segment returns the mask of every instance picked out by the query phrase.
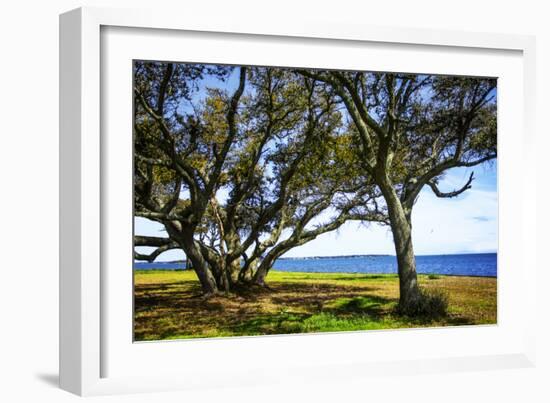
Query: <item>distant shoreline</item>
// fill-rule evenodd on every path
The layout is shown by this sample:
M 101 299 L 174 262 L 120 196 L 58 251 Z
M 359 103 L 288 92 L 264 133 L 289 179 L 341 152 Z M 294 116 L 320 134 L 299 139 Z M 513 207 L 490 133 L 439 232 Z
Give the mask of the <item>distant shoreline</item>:
M 362 272 L 339 272 L 303 271 L 296 271 L 278 270 L 274 268 L 271 271 L 293 275 L 304 274 L 311 274 L 330 277 L 331 275 L 336 276 L 340 275 L 363 276 L 369 277 L 370 276 L 383 276 L 391 277 L 393 276 L 397 277 L 397 273 L 382 273 L 370 272 L 366 273 Z M 454 277 L 488 278 L 498 278 L 498 276 L 494 275 L 457 274 L 451 274 L 429 273 L 417 272 L 418 276 Z M 155 268 L 134 268 L 133 271 L 146 272 L 181 272 L 192 271 L 192 269 L 177 269 Z
M 276 260 L 309 260 L 332 259 L 349 259 L 358 258 L 381 257 L 396 257 L 392 254 L 354 254 L 352 255 L 342 255 L 320 256 L 289 257 L 281 257 Z M 417 257 L 425 257 L 452 256 L 475 255 L 495 255 L 499 252 L 465 252 L 463 253 L 455 253 L 433 254 L 422 254 L 414 255 Z M 141 263 L 150 264 L 185 264 L 187 260 L 176 260 L 174 261 L 160 261 L 148 263 L 142 261 L 134 262 L 134 264 L 143 264 Z
M 391 254 L 356 254 L 352 255 L 343 255 L 321 256 L 295 257 L 283 257 L 276 260 L 297 260 L 320 259 L 340 259 L 357 258 L 380 257 L 394 257 L 397 255 Z M 436 257 L 441 256 L 452 256 L 475 255 L 482 255 L 497 254 L 497 252 L 476 252 L 474 253 L 457 253 L 435 254 L 419 254 L 414 256 L 419 257 L 425 257 L 432 256 Z
M 398 269 L 396 257 L 391 255 L 371 255 L 349 256 L 343 257 L 293 258 L 279 259 L 275 262 L 272 270 L 279 272 L 326 273 L 392 274 L 397 274 Z M 417 274 L 486 277 L 498 277 L 498 255 L 494 253 L 479 254 L 433 255 L 418 255 L 416 262 Z M 187 265 L 182 262 L 153 262 L 151 263 L 134 263 L 134 270 L 185 270 Z

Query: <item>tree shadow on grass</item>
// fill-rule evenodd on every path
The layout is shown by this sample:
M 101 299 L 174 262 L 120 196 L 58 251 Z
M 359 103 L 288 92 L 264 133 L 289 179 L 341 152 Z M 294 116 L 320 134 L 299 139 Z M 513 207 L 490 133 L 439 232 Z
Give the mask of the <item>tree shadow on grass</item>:
M 374 295 L 363 295 L 349 298 L 341 298 L 324 307 L 323 311 L 328 311 L 337 314 L 366 314 L 375 317 L 380 316 L 389 312 L 390 312 L 396 302 L 394 299 L 386 298 Z
M 335 280 L 354 281 L 361 281 L 377 279 L 387 279 L 389 280 L 397 278 L 399 276 L 396 274 L 361 274 L 349 273 L 336 274 L 330 273 L 330 276 L 326 277 L 321 277 L 326 275 L 326 273 L 312 273 L 308 275 L 293 275 L 288 277 L 288 281 L 312 281 L 310 282 L 319 281 L 331 281 Z M 320 275 L 316 278 L 315 274 Z
M 302 323 L 312 315 L 308 313 L 292 312 L 280 312 L 282 313 L 267 314 L 255 316 L 248 320 L 244 320 L 234 323 L 226 329 L 232 333 L 244 335 L 261 335 L 298 333 L 302 331 Z
M 453 316 L 434 322 L 432 318 L 408 318 L 397 315 L 394 309 L 397 303 L 397 298 L 378 296 L 380 287 L 365 285 L 305 282 L 272 282 L 269 290 L 244 288 L 236 293 L 218 296 L 207 299 L 195 297 L 200 291 L 198 284 L 183 284 L 137 285 L 135 292 L 135 340 L 155 340 L 188 337 L 204 337 L 285 334 L 312 332 L 384 329 L 404 327 L 446 326 L 473 324 L 467 318 Z
M 320 283 L 280 283 L 273 286 L 274 292 L 271 298 L 272 303 L 294 308 L 303 308 L 314 311 L 321 310 L 326 303 L 335 299 L 353 296 L 359 296 L 375 290 L 373 287 L 357 287 L 348 285 L 344 285 Z

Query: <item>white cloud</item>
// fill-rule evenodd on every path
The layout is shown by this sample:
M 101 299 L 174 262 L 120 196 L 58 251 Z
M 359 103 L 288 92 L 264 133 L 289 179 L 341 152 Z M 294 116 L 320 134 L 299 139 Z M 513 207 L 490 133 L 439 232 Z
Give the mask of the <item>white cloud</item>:
M 460 198 L 452 199 L 439 199 L 428 190 L 423 191 L 413 211 L 413 239 L 416 254 L 421 254 L 473 252 L 497 251 L 497 197 L 496 192 L 478 190 L 474 188 L 464 193 Z

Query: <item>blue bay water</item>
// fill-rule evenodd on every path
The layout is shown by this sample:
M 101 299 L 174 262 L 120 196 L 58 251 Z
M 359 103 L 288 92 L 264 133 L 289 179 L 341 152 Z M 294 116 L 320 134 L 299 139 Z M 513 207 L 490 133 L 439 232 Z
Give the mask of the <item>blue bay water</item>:
M 278 271 L 299 272 L 343 273 L 370 273 L 374 274 L 397 273 L 397 262 L 395 256 L 385 255 L 366 255 L 364 256 L 317 258 L 285 258 L 277 260 L 274 265 L 273 269 Z M 423 255 L 416 256 L 417 272 L 424 274 L 458 275 L 465 276 L 478 276 L 495 277 L 497 273 L 497 253 L 484 253 L 482 254 Z M 134 264 L 134 269 L 184 269 L 184 263 L 165 263 L 161 262 L 151 263 L 144 263 L 140 262 Z

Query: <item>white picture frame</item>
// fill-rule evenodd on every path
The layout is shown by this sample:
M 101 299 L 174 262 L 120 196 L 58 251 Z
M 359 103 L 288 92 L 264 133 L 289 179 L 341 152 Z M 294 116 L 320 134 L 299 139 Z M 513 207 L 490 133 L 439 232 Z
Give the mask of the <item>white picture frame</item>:
M 534 196 L 522 191 L 520 217 L 507 218 L 506 202 L 499 213 L 499 245 L 517 246 L 499 258 L 499 265 L 520 267 L 516 271 L 499 279 L 499 325 L 492 327 L 376 332 L 353 332 L 342 334 L 310 335 L 222 339 L 133 345 L 124 327 L 117 327 L 116 312 L 128 313 L 128 304 L 113 305 L 110 293 L 119 284 L 125 292 L 124 277 L 111 277 L 104 269 L 109 266 L 107 249 L 103 243 L 106 211 L 110 208 L 109 187 L 106 178 L 111 177 L 108 147 L 118 147 L 101 135 L 109 132 L 111 123 L 102 107 L 107 102 L 116 102 L 102 76 L 110 67 L 102 58 L 115 56 L 104 49 L 107 43 L 102 35 L 113 27 L 124 35 L 154 35 L 155 41 L 178 41 L 178 35 L 192 32 L 194 39 L 214 35 L 214 40 L 251 39 L 256 43 L 283 46 L 289 41 L 305 49 L 320 43 L 337 51 L 348 47 L 374 46 L 380 49 L 391 48 L 400 53 L 409 48 L 428 53 L 433 50 L 452 58 L 455 51 L 477 54 L 512 54 L 516 68 L 510 70 L 518 97 L 508 108 L 520 106 L 522 118 L 517 124 L 521 135 L 506 147 L 521 147 L 524 170 L 532 174 L 521 176 L 522 187 L 536 188 L 534 115 L 535 85 L 535 39 L 527 36 L 367 26 L 332 22 L 303 21 L 299 23 L 275 21 L 223 20 L 151 10 L 127 10 L 81 7 L 60 16 L 60 384 L 62 388 L 80 395 L 145 392 L 165 390 L 254 384 L 329 379 L 386 374 L 401 374 L 527 367 L 535 363 L 535 323 L 532 317 L 511 312 L 502 318 L 500 309 L 509 298 L 512 285 L 521 297 L 523 312 L 534 312 L 536 280 Z M 374 350 L 339 360 L 340 356 L 367 341 L 374 343 L 407 343 L 420 346 L 418 354 L 408 355 L 398 349 L 392 352 L 376 354 Z M 232 374 L 222 364 L 215 372 L 199 362 L 199 355 L 226 356 L 248 377 Z M 321 358 L 315 355 L 316 348 L 339 345 L 343 341 L 348 348 Z M 137 361 L 165 368 L 156 375 L 144 370 L 131 371 Z M 262 53 L 252 52 L 252 56 L 241 60 L 245 64 L 264 59 Z M 508 171 L 506 158 L 501 159 L 499 149 L 499 178 Z M 499 197 L 507 199 L 506 184 L 499 181 Z M 113 370 L 106 364 L 117 361 L 131 363 Z M 220 55 L 203 62 L 223 62 L 230 56 Z M 245 357 L 237 364 L 229 351 L 237 352 Z M 175 354 L 186 354 L 187 360 L 169 360 Z M 127 46 L 126 58 L 140 58 Z M 293 352 L 292 357 L 280 358 L 282 349 Z M 259 358 L 262 351 L 271 351 L 270 359 Z M 168 61 L 170 53 L 154 53 Z M 118 41 L 117 55 L 124 53 Z M 485 340 L 474 346 L 472 340 Z M 115 39 L 108 46 L 117 46 Z M 437 346 L 437 339 L 446 341 Z

